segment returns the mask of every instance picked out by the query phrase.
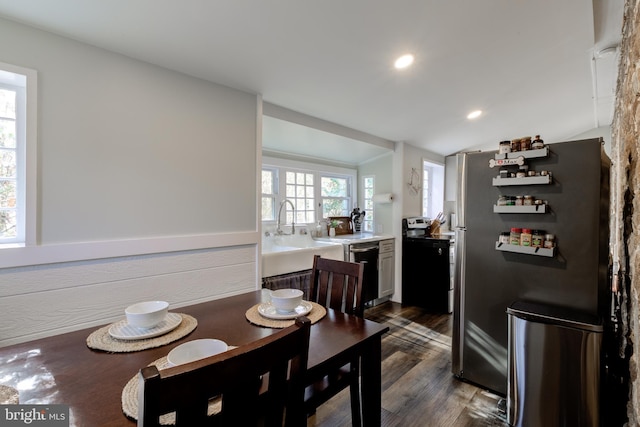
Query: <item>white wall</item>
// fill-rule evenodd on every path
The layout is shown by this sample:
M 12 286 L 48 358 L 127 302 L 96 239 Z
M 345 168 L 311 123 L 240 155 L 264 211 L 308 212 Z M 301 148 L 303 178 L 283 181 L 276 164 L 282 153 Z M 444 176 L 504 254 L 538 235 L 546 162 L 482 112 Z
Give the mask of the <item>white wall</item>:
M 116 320 L 127 304 L 143 299 L 164 297 L 175 307 L 256 288 L 258 228 L 256 187 L 259 156 L 259 97 L 199 80 L 9 21 L 0 19 L 0 61 L 38 71 L 38 247 L 0 250 L 0 322 L 0 345 Z
M 375 193 L 393 193 L 393 152 L 388 153 L 369 162 L 364 163 L 358 166 L 358 185 L 362 187 L 362 177 L 370 175 L 375 176 Z M 374 232 L 381 234 L 391 234 L 393 230 L 393 203 L 385 204 L 380 204 L 376 203 L 374 206 Z M 364 205 L 364 195 L 362 190 L 359 195 L 359 205 L 362 209 Z M 368 211 L 365 215 L 371 215 Z

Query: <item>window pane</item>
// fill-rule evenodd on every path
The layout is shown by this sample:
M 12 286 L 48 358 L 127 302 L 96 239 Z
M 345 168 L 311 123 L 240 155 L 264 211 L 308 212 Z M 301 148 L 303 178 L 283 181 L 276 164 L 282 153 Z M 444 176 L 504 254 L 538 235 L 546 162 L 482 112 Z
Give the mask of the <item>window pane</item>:
M 286 197 L 289 198 L 295 198 L 296 194 L 296 186 L 294 185 L 288 185 L 287 183 L 286 190 Z
M 4 89 L 0 89 L 0 117 L 14 119 L 16 119 L 16 92 L 12 90 Z
M 15 121 L 11 119 L 0 119 L 0 147 L 11 148 L 16 148 L 16 134 Z
M 12 178 L 16 176 L 16 154 L 15 150 L 4 150 L 0 149 L 0 177 L 8 178 Z
M 291 172 L 286 172 L 286 184 L 295 184 L 295 173 Z
M 271 197 L 262 197 L 262 206 L 261 217 L 263 221 L 275 220 L 274 215 L 274 199 Z
M 263 170 L 262 173 L 262 193 L 265 194 L 273 194 L 273 171 Z
M 15 181 L 11 180 L 0 181 L 0 207 L 5 208 L 14 208 L 16 205 L 16 185 Z
M 321 177 L 321 195 L 327 197 L 347 197 L 347 179 L 342 178 L 328 177 Z
M 347 201 L 340 199 L 323 199 L 323 217 L 334 216 L 348 216 L 349 214 L 347 207 Z
M 303 173 L 297 173 L 296 176 L 296 183 L 302 185 L 304 185 L 305 181 L 305 174 Z
M 11 238 L 16 237 L 17 228 L 16 227 L 17 223 L 16 218 L 16 214 L 15 210 L 0 210 L 0 238 Z

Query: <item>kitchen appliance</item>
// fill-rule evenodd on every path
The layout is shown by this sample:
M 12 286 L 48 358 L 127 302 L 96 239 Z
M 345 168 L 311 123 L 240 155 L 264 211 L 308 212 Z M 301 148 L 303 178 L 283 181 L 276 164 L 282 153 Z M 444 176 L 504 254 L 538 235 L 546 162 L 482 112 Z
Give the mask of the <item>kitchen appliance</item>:
M 379 258 L 379 241 L 371 241 L 360 243 L 351 243 L 345 246 L 345 258 L 352 262 L 365 262 L 364 268 L 362 297 L 365 305 L 370 306 L 378 298 L 379 292 L 378 260 Z
M 546 145 L 542 150 L 508 153 L 501 156 L 497 151 L 462 154 L 457 156 L 458 168 L 457 225 L 454 229 L 456 249 L 454 291 L 454 324 L 452 342 L 452 372 L 456 376 L 505 396 L 507 390 L 508 325 L 506 309 L 517 300 L 558 306 L 592 315 L 601 315 L 606 312 L 607 291 L 609 170 L 610 162 L 602 150 L 602 138 Z M 527 228 L 555 235 L 555 248 L 534 248 L 498 243 L 499 235 L 513 228 Z M 530 206 L 498 206 L 499 196 L 531 195 L 533 200 L 540 200 L 542 204 Z M 512 178 L 524 164 L 528 167 L 525 178 Z
M 453 291 L 450 276 L 450 246 L 449 239 L 434 238 L 429 235 L 430 220 L 422 217 L 411 217 L 402 219 L 403 248 L 402 257 L 402 304 L 407 305 L 412 305 L 424 308 L 428 311 L 434 313 L 447 313 L 451 312 L 449 301 Z

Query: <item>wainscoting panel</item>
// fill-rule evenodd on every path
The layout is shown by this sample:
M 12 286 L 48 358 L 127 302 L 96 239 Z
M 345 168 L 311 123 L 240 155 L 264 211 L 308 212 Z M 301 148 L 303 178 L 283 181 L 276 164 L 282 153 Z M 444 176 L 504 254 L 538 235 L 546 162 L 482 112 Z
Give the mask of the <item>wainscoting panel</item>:
M 235 247 L 210 249 L 128 257 L 14 268 L 0 270 L 0 346 L 4 346 L 79 329 L 106 324 L 124 318 L 124 308 L 135 302 L 154 299 L 168 300 L 172 311 L 179 311 L 179 307 L 258 289 L 256 269 L 256 249 L 255 244 Z

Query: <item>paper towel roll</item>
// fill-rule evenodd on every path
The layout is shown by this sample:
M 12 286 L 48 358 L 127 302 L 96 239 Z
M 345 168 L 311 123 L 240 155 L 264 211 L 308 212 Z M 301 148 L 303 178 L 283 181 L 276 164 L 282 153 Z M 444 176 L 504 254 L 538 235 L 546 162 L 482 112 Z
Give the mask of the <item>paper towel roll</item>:
M 393 200 L 393 194 L 389 193 L 383 193 L 379 194 L 375 194 L 372 199 L 374 203 L 391 203 Z

